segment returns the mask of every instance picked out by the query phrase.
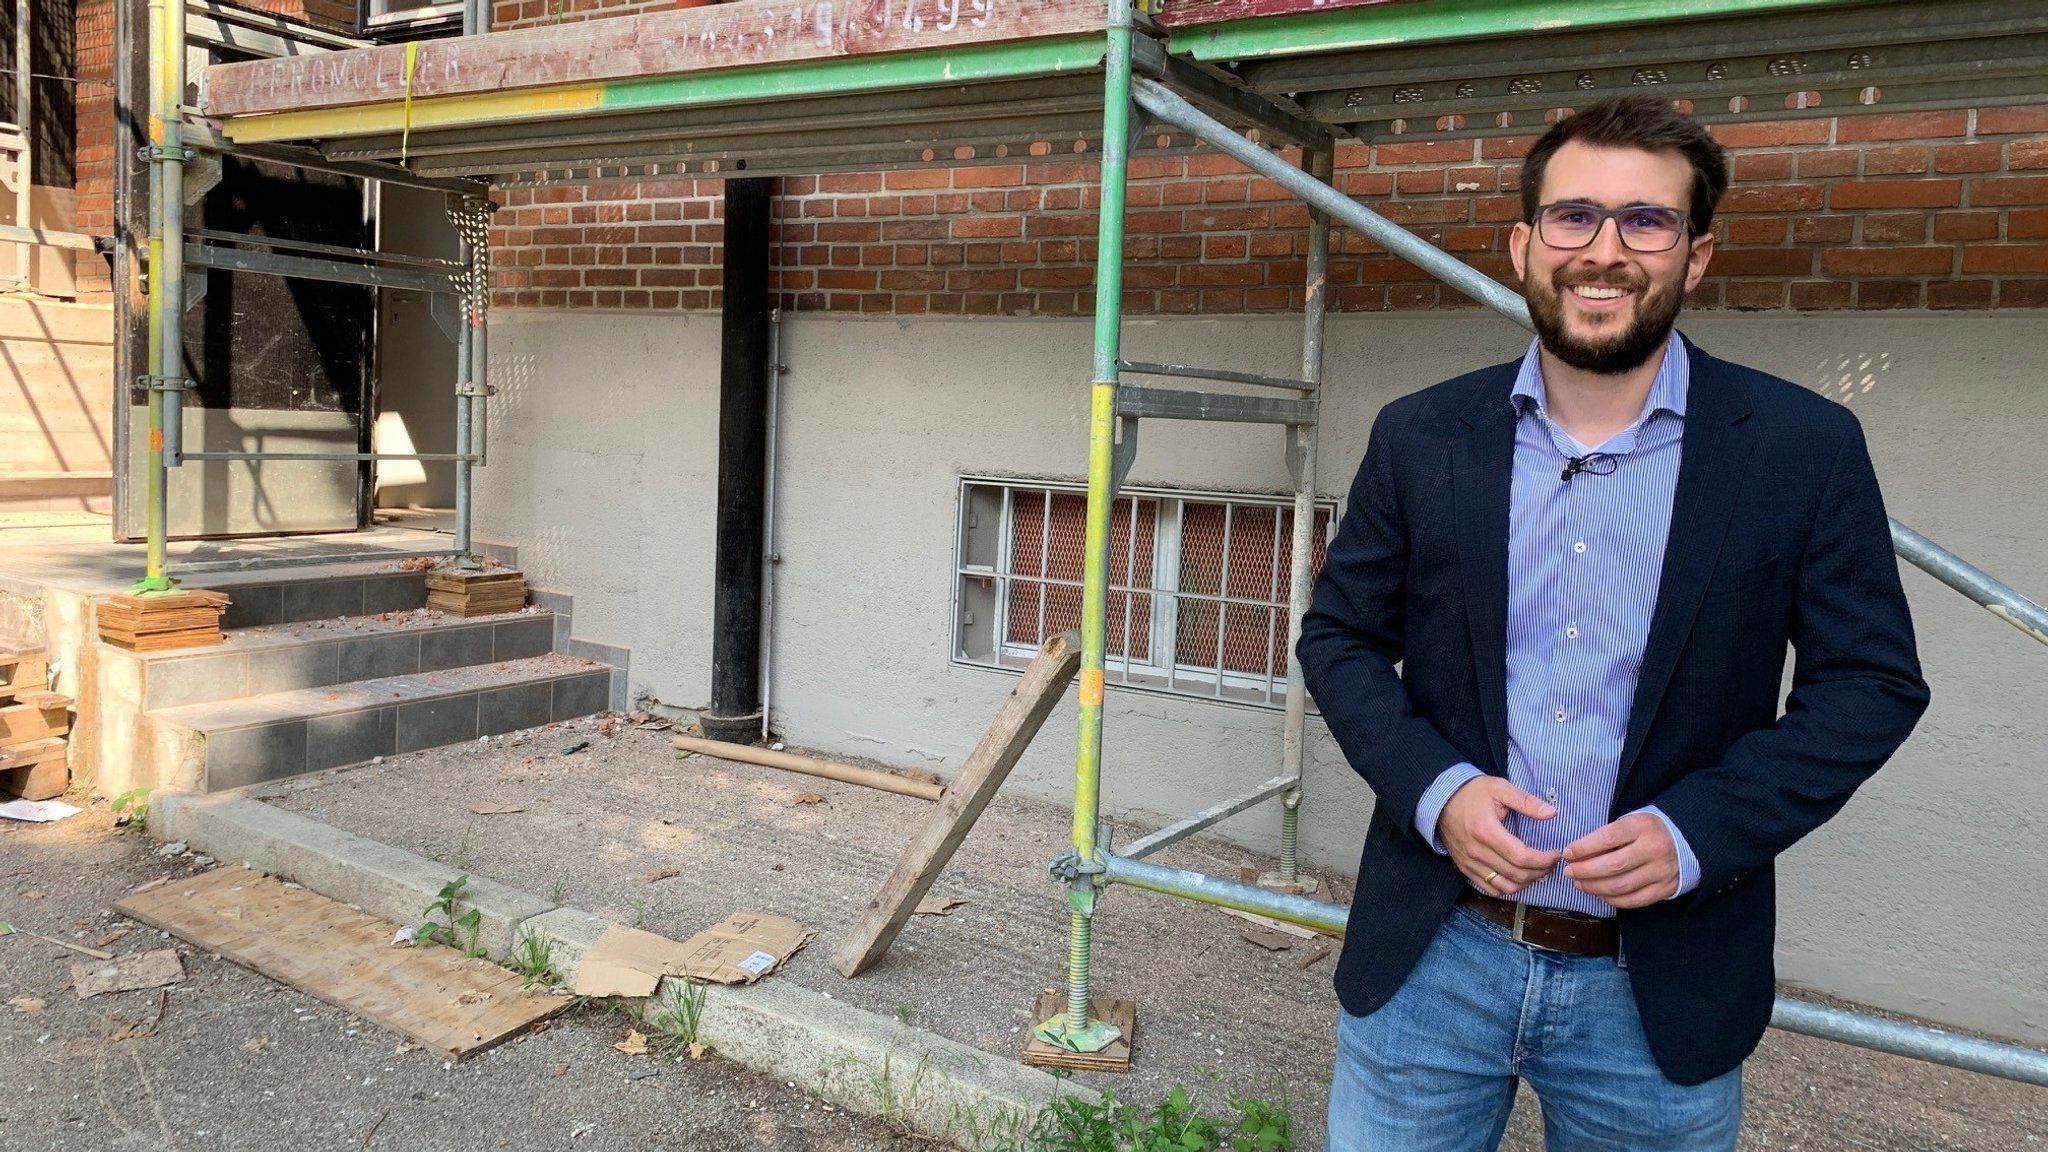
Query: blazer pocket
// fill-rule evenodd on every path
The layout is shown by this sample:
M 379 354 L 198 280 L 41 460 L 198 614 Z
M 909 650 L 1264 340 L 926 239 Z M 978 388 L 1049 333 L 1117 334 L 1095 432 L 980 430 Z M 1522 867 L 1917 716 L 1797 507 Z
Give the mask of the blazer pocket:
M 1723 574 L 1717 571 L 1711 579 L 1706 595 L 1710 599 L 1734 596 L 1751 592 L 1767 584 L 1775 577 L 1779 564 L 1779 557 L 1774 555 L 1761 562 Z

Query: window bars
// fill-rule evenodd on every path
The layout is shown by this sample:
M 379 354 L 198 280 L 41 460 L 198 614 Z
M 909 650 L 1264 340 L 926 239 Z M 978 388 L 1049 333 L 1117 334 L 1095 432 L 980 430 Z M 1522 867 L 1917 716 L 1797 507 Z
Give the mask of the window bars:
M 1288 668 L 1289 552 L 1294 516 L 1292 497 L 1125 488 L 1111 512 L 1105 658 L 1109 681 L 1121 687 L 1266 707 L 1284 706 Z M 1086 499 L 1079 485 L 974 477 L 961 482 L 962 530 L 954 612 L 954 659 L 962 664 L 1021 668 L 1048 636 L 1078 627 L 1081 606 Z M 1334 504 L 1322 501 L 1313 517 L 1311 572 L 1319 566 L 1333 521 Z

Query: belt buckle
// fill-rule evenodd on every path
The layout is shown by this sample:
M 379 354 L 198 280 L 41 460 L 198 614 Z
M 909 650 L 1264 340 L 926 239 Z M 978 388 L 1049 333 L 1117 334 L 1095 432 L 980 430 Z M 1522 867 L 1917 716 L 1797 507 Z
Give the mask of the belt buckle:
M 1528 906 L 1524 902 L 1514 902 L 1513 922 L 1511 928 L 1511 938 L 1518 943 L 1528 943 L 1525 937 L 1525 926 Z

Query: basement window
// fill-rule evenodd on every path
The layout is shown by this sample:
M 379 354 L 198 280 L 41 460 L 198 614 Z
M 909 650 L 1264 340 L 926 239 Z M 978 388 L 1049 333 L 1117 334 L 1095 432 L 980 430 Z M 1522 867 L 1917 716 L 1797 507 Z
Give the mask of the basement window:
M 1264 707 L 1283 707 L 1290 654 L 1287 641 L 1290 544 L 1294 518 L 1292 497 L 1126 487 L 1118 496 L 1111 516 L 1105 674 L 1110 685 Z M 953 625 L 953 661 L 970 666 L 1021 669 L 1049 635 L 1079 627 L 1086 493 L 1082 485 L 968 476 L 962 480 Z M 1311 571 L 1320 570 L 1334 518 L 1334 503 L 1317 503 Z

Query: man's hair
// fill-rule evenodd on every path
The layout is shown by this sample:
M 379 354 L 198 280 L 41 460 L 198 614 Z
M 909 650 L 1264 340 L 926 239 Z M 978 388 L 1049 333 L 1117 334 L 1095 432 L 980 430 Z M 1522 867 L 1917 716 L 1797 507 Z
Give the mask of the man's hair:
M 1684 156 L 1694 170 L 1689 214 L 1693 236 L 1706 235 L 1711 226 L 1715 208 L 1729 181 L 1725 153 L 1706 128 L 1667 100 L 1637 94 L 1604 99 L 1558 121 L 1539 139 L 1526 156 L 1521 175 L 1521 193 L 1524 222 L 1534 222 L 1540 202 L 1543 177 L 1551 156 L 1565 144 L 1574 141 L 1595 147 L 1636 149 L 1653 152 L 1676 152 Z

